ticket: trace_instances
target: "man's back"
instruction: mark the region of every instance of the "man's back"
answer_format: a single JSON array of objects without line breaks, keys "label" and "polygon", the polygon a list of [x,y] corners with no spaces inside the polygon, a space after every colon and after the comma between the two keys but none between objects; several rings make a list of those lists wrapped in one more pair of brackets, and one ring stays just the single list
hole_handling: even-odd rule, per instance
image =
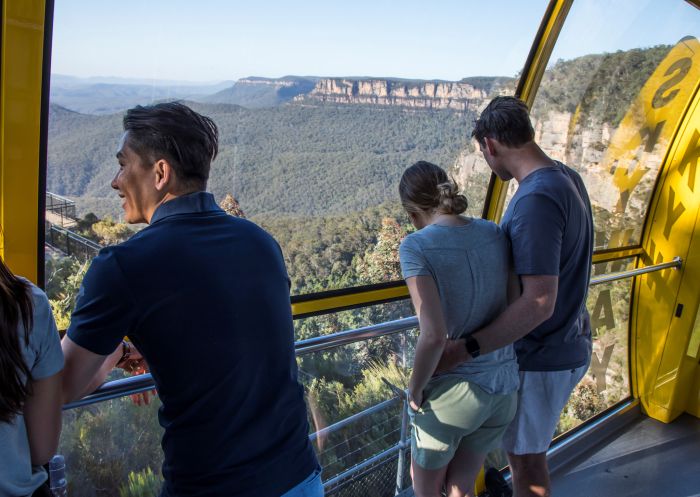
[{"label": "man's back", "polygon": [[511,240],[515,271],[518,275],[558,275],[558,291],[553,315],[515,344],[521,370],[542,371],[572,369],[585,364],[590,355],[590,332],[585,315],[585,302],[588,286],[593,245],[593,229],[590,202],[581,178],[575,171],[560,163],[554,166],[538,169],[523,179],[504,216],[501,224]]},{"label": "man's back", "polygon": [[[154,214],[151,225],[124,243],[102,252],[84,282],[86,295],[100,295],[94,305],[78,305],[71,328],[71,338],[79,344],[84,341],[93,351],[99,339],[88,320],[110,323],[109,328],[98,335],[106,337],[127,334],[148,361],[163,403],[159,416],[166,433],[163,438],[165,487],[163,495],[278,495],[295,486],[317,466],[308,438],[308,427],[302,388],[297,382],[297,370],[293,350],[293,331],[289,301],[289,283],[279,247],[269,235],[252,223],[226,215],[207,193],[195,193],[164,203]],[[105,301],[105,277],[110,277],[111,304]],[[107,339],[103,350],[109,350],[114,344]],[[90,286],[100,286],[100,292],[92,292]]]}]

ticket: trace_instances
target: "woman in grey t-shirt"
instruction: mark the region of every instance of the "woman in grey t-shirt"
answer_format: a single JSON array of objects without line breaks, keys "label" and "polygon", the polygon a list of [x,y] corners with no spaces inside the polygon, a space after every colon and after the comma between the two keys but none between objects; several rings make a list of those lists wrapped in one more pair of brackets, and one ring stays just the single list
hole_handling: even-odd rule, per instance
[{"label": "woman in grey t-shirt", "polygon": [[63,357],[59,337],[48,300],[42,291],[27,281],[13,275],[0,258],[0,379],[0,476],[0,497],[30,496],[46,481],[47,476],[41,465],[45,464],[56,451],[61,427],[61,409],[62,403],[61,372],[63,368]]},{"label": "woman in grey t-shirt", "polygon": [[[405,238],[400,247],[401,268],[419,319],[420,330],[409,388],[409,412],[412,422],[412,469],[415,493],[419,497],[439,494],[444,484],[448,495],[472,495],[475,480],[487,453],[499,446],[504,431],[515,414],[518,383],[518,367],[512,345],[482,356],[475,352],[473,359],[446,373],[436,374],[436,369],[447,339],[467,337],[499,315],[508,304],[510,255],[508,241],[498,226],[488,221],[460,216],[467,208],[467,199],[458,193],[457,185],[436,165],[422,161],[408,168],[402,176],[399,188],[401,201],[417,231]],[[511,291],[516,292],[517,281],[511,281]]]}]

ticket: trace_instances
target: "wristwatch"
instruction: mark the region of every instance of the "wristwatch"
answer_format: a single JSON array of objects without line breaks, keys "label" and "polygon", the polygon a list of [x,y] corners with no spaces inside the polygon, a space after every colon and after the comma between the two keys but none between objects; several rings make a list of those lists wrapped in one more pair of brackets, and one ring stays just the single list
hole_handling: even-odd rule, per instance
[{"label": "wristwatch", "polygon": [[480,354],[480,346],[478,342],[474,337],[470,335],[466,339],[465,346],[467,351],[472,358],[477,358]]}]

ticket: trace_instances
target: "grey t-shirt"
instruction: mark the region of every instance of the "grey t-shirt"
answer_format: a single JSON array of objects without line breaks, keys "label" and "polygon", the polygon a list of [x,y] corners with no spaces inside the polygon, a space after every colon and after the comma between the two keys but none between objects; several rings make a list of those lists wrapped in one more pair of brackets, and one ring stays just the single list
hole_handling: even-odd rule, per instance
[{"label": "grey t-shirt", "polygon": [[[24,417],[18,414],[12,423],[0,423],[0,496],[29,496],[48,478],[42,467],[32,467],[28,440]],[[64,362],[58,333],[47,297],[40,289],[31,284],[33,307],[33,326],[30,333],[29,346],[25,346],[23,327],[19,330],[21,347],[25,361],[29,366],[34,380],[50,377],[62,370]]]},{"label": "grey t-shirt", "polygon": [[591,351],[591,336],[589,320],[585,305],[590,275],[593,246],[593,224],[590,202],[583,181],[575,171],[559,162],[555,166],[538,169],[524,178],[511,201],[501,222],[501,226],[510,239],[515,271],[518,275],[558,275],[558,291],[553,316],[514,344],[521,370],[536,371],[550,371],[572,369],[584,365],[589,359]]},{"label": "grey t-shirt", "polygon": [[[493,223],[478,218],[462,226],[429,225],[405,238],[400,247],[400,259],[403,278],[424,275],[432,276],[437,286],[447,327],[448,337],[452,339],[464,337],[481,328],[497,317],[507,306],[507,286],[510,261],[508,241],[501,229]],[[504,394],[516,391],[519,385],[517,361],[512,346],[508,346],[462,364],[446,375],[459,375],[490,393]]]}]

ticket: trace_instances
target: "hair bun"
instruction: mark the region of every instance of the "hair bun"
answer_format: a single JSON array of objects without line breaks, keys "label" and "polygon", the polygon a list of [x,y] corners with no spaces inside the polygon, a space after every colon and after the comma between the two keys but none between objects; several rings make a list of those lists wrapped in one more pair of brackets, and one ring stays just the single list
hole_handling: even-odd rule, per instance
[{"label": "hair bun", "polygon": [[459,193],[459,189],[455,181],[440,167],[427,161],[418,161],[404,171],[399,184],[399,194],[403,206],[408,212],[435,211],[445,214],[460,214],[467,209],[467,200],[465,196]]},{"label": "hair bun", "polygon": [[468,205],[467,198],[463,195],[459,193],[459,188],[454,180],[451,179],[446,182],[440,183],[437,185],[439,210],[446,214],[461,214],[467,209]]}]

